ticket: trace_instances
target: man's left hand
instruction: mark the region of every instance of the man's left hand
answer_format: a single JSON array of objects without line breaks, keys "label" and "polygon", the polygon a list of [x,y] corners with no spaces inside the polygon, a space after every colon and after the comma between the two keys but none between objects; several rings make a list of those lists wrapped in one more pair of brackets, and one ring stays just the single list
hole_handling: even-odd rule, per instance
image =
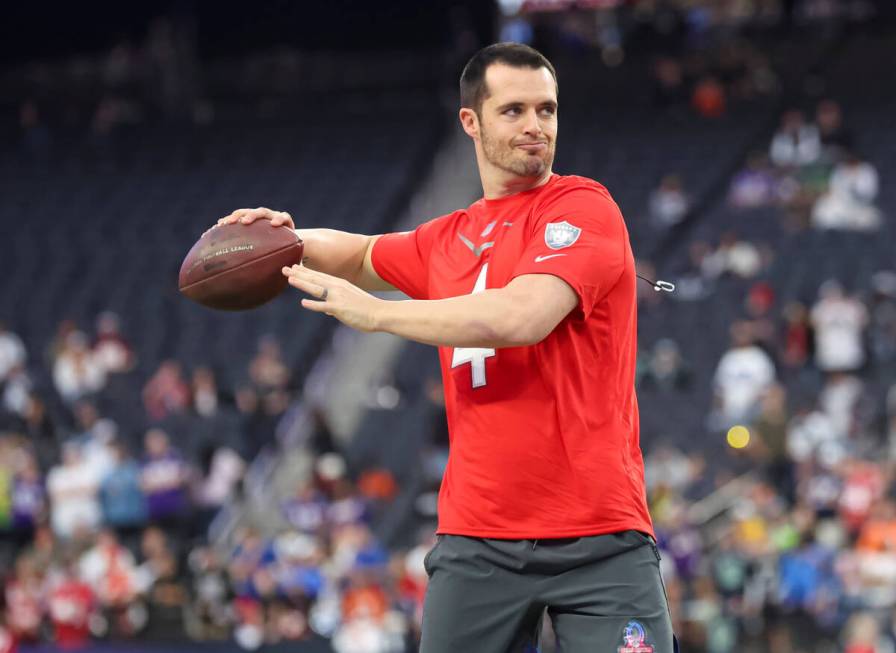
[{"label": "man's left hand", "polygon": [[295,265],[282,268],[282,273],[286,276],[290,285],[311,295],[313,299],[304,299],[300,302],[304,308],[332,316],[348,326],[360,331],[369,332],[377,330],[377,315],[384,301],[362,290],[344,279],[312,270],[302,265]]}]

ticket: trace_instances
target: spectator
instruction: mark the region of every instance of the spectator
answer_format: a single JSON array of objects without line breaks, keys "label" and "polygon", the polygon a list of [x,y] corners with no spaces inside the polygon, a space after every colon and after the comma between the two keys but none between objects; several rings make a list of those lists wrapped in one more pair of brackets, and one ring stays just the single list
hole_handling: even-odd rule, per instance
[{"label": "spectator", "polygon": [[15,633],[12,632],[6,624],[5,612],[3,602],[4,601],[0,600],[0,653],[16,653],[19,649],[19,645],[16,639]]},{"label": "spectator", "polygon": [[79,578],[76,564],[71,559],[62,565],[59,575],[49,592],[47,604],[47,612],[53,627],[54,643],[64,650],[81,648],[89,642],[91,620],[96,614],[96,598],[91,586]]},{"label": "spectator", "polygon": [[164,530],[157,526],[150,526],[142,532],[139,544],[139,550],[143,560],[136,572],[136,585],[139,592],[145,595],[150,589],[163,572],[163,567],[167,558],[173,554],[171,544]]},{"label": "spectator", "polygon": [[853,434],[856,407],[864,392],[864,385],[860,379],[853,375],[837,372],[829,374],[827,381],[820,394],[818,400],[819,406],[830,419],[838,439],[844,439]]},{"label": "spectator", "polygon": [[692,105],[699,115],[706,118],[717,118],[723,116],[726,110],[726,96],[724,88],[717,78],[711,75],[705,75],[695,85],[692,96]]},{"label": "spectator", "polygon": [[[688,260],[683,270],[676,280],[676,292],[682,301],[695,301],[703,299],[710,295],[713,290],[713,282],[722,271],[716,269],[717,262],[713,260],[711,247],[707,242],[700,240],[691,243],[688,249]],[[660,294],[651,290],[654,296]]]},{"label": "spectator", "polygon": [[12,470],[4,465],[0,467],[0,531],[5,531],[11,527],[13,521],[12,498],[13,481],[12,474]]},{"label": "spectator", "polygon": [[836,101],[827,99],[819,102],[816,108],[816,121],[824,154],[827,161],[834,162],[838,160],[843,153],[851,149],[854,145],[854,138],[852,132],[843,124],[841,107]]},{"label": "spectator", "polygon": [[146,632],[147,637],[167,641],[181,642],[187,639],[187,633],[185,627],[185,616],[188,604],[188,591],[180,575],[176,558],[170,554],[160,561],[160,570],[158,578],[151,589],[147,600],[149,613],[149,628]]},{"label": "spectator", "polygon": [[841,464],[838,472],[843,481],[843,487],[838,500],[838,507],[841,520],[851,534],[856,534],[870,515],[872,508],[885,493],[887,485],[887,480],[882,469],[878,466],[870,462],[856,458],[845,458]]},{"label": "spectator", "polygon": [[881,628],[876,618],[868,612],[858,612],[849,618],[845,628],[846,642],[844,653],[877,653],[882,650],[880,646],[881,636]]},{"label": "spectator", "polygon": [[328,502],[325,497],[311,481],[300,484],[295,496],[284,502],[282,508],[283,514],[287,521],[300,532],[310,534],[323,532],[326,521],[326,515],[328,507]]},{"label": "spectator", "polygon": [[307,605],[318,597],[326,580],[321,568],[325,561],[323,549],[316,537],[294,531],[290,531],[279,536],[275,541],[276,559],[273,569],[274,578],[279,590],[280,595],[287,598],[296,605]]},{"label": "spectator", "polygon": [[146,384],[143,391],[143,399],[147,414],[153,420],[161,420],[169,415],[184,412],[190,404],[190,388],[182,376],[181,365],[177,362],[171,359],[162,362],[155,373]]},{"label": "spectator", "polygon": [[45,402],[36,394],[32,392],[28,398],[25,411],[18,429],[31,443],[37,455],[40,469],[47,470],[57,461],[57,453],[56,428],[48,413]]},{"label": "spectator", "polygon": [[184,613],[187,603],[187,590],[180,578],[178,562],[176,557],[168,546],[161,530],[153,528],[147,530],[143,543],[143,553],[146,559],[140,567],[141,589],[147,598],[148,616],[148,627],[142,634],[149,639],[173,641],[182,641],[186,636],[184,618]]},{"label": "spectator", "polygon": [[231,598],[228,580],[224,567],[217,553],[210,547],[198,547],[190,553],[188,561],[193,581],[192,592],[194,599],[192,610],[196,620],[196,635],[202,640],[217,640],[227,638],[230,633],[229,603]]},{"label": "spectator", "polygon": [[202,508],[209,513],[203,523],[210,520],[219,509],[232,499],[246,468],[246,463],[234,450],[227,447],[219,447],[213,452],[209,473],[202,483],[198,490],[197,501]]},{"label": "spectator", "polygon": [[832,193],[847,197],[860,204],[871,205],[876,198],[879,190],[878,174],[876,168],[869,162],[863,159],[854,151],[848,151],[844,154],[843,161],[834,170],[829,181],[829,185]]},{"label": "spectator", "polygon": [[798,302],[792,302],[786,305],[782,313],[785,322],[783,334],[783,341],[780,353],[781,361],[786,367],[799,368],[803,366],[814,352],[814,333],[809,317],[809,311],[804,305]]},{"label": "spectator", "polygon": [[272,336],[264,336],[259,342],[257,354],[250,363],[249,372],[250,379],[255,387],[262,395],[272,391],[285,389],[289,384],[291,373],[283,360],[280,346]]},{"label": "spectator", "polygon": [[758,247],[751,242],[740,238],[733,232],[726,232],[721,236],[718,248],[704,257],[701,263],[701,267],[704,277],[714,279],[724,274],[731,274],[744,279],[754,278],[764,266],[763,257]]},{"label": "spectator", "polygon": [[110,622],[110,630],[117,635],[131,636],[145,624],[145,615],[132,608],[138,592],[136,563],[131,552],[119,543],[117,536],[111,529],[102,529],[94,546],[82,555],[79,561],[79,575],[89,585]]},{"label": "spectator", "polygon": [[349,585],[343,596],[342,608],[343,612],[342,624],[335,634],[333,640],[333,646],[337,653],[396,653],[402,650],[405,625],[398,615],[389,611],[390,603],[376,572],[362,568],[354,571],[349,577]]},{"label": "spectator", "polygon": [[101,518],[101,511],[98,499],[98,488],[100,480],[94,471],[84,461],[80,447],[69,441],[63,447],[62,464],[51,469],[47,478],[47,490],[50,497],[50,521],[54,532],[59,538],[68,539],[90,533],[99,525]]},{"label": "spectator", "polygon": [[193,408],[197,414],[203,417],[212,417],[218,413],[219,407],[219,393],[216,380],[214,374],[210,368],[202,366],[195,369],[192,378],[192,398]]},{"label": "spectator", "polygon": [[655,227],[664,229],[679,223],[685,216],[689,208],[690,202],[683,190],[680,178],[676,175],[669,174],[663,177],[659,185],[651,194],[649,201],[649,207],[651,222]]},{"label": "spectator", "polygon": [[328,417],[326,411],[322,406],[316,405],[311,408],[311,416],[313,423],[313,429],[308,439],[308,443],[312,451],[317,455],[334,452],[338,452],[339,448]]},{"label": "spectator", "polygon": [[53,371],[53,377],[56,388],[62,398],[70,402],[95,394],[105,386],[106,380],[106,374],[105,369],[96,358],[93,353],[88,347],[87,338],[80,331],[74,331],[66,337],[62,348],[55,360]]},{"label": "spectator", "polygon": [[23,365],[18,365],[8,371],[2,394],[2,406],[11,416],[23,417],[27,411],[29,399],[33,392],[33,385],[31,377]]},{"label": "spectator", "polygon": [[145,452],[141,473],[141,487],[147,500],[148,513],[151,520],[169,523],[180,519],[188,508],[188,468],[179,452],[170,445],[168,435],[160,429],[151,429],[146,433],[144,441]]},{"label": "spectator", "polygon": [[881,227],[881,213],[873,204],[878,192],[878,173],[872,164],[859,158],[853,151],[845,154],[843,162],[837,165],[830,177],[828,185],[828,191],[817,200],[812,211],[811,223],[817,229],[832,229],[854,231],[874,231]]},{"label": "spectator", "polygon": [[798,411],[797,415],[788,423],[787,440],[787,446],[790,457],[797,463],[805,463],[810,461],[813,457],[818,459],[822,466],[832,467],[838,463],[845,454],[842,443],[838,439],[836,430],[830,417],[822,411],[817,409]]},{"label": "spectator", "polygon": [[823,283],[819,289],[819,299],[811,310],[810,317],[815,333],[815,360],[819,369],[826,372],[844,371],[849,372],[861,368],[865,361],[865,354],[863,342],[863,333],[868,321],[868,315],[865,306],[856,298],[846,295],[838,282],[830,280]]},{"label": "spectator", "polygon": [[[780,582],[778,590],[780,603],[790,619],[798,620],[802,627],[798,635],[799,640],[810,639],[812,631],[810,627],[815,613],[823,605],[822,601],[826,588],[832,581],[830,570],[831,564],[830,553],[816,543],[812,534],[805,534],[798,548],[781,554],[779,564]],[[812,645],[805,641],[805,645]]]},{"label": "spectator", "polygon": [[116,443],[113,448],[114,454],[114,462],[112,468],[103,478],[100,486],[99,495],[105,524],[121,531],[132,532],[146,523],[148,515],[146,500],[141,487],[141,468],[133,458],[129,456],[124,443]]},{"label": "spectator", "polygon": [[46,491],[36,462],[31,455],[22,456],[19,468],[14,477],[14,482],[11,499],[12,507],[12,525],[15,530],[30,532],[45,518],[47,511]]},{"label": "spectator", "polygon": [[5,620],[7,626],[16,640],[24,642],[35,642],[39,640],[41,627],[44,615],[44,582],[43,571],[30,556],[20,553],[15,562],[14,572],[8,579],[3,589],[6,608]]},{"label": "spectator", "polygon": [[645,380],[654,384],[659,388],[667,391],[682,390],[688,386],[690,379],[690,372],[682,356],[678,344],[670,338],[662,338],[656,342],[650,353]]},{"label": "spectator", "polygon": [[320,484],[331,500],[327,510],[327,521],[334,526],[358,524],[368,518],[367,507],[364,501],[357,493],[350,479],[346,478],[346,464],[343,458],[337,454],[330,453],[321,456],[314,468]]},{"label": "spectator", "polygon": [[365,500],[377,506],[382,507],[389,503],[398,493],[398,485],[392,473],[387,468],[370,468],[361,473],[357,482],[357,488],[361,497]]},{"label": "spectator", "polygon": [[775,368],[769,356],[760,348],[754,344],[754,336],[749,323],[741,321],[733,324],[731,328],[732,346],[721,358],[716,369],[714,384],[719,406],[719,416],[725,426],[749,419],[755,414],[759,399],[775,380]]},{"label": "spectator", "polygon": [[896,555],[896,504],[890,499],[884,498],[875,503],[867,521],[862,525],[856,545],[857,550],[871,552],[888,552]]},{"label": "spectator", "polygon": [[776,300],[776,292],[772,285],[764,280],[752,284],[747,292],[744,303],[746,311],[753,326],[756,337],[769,351],[773,351],[777,345],[777,331],[770,314]]},{"label": "spectator", "polygon": [[777,181],[774,173],[769,166],[767,156],[761,153],[754,152],[749,156],[745,168],[736,174],[732,180],[729,192],[729,202],[732,206],[745,209],[769,206],[777,200]]},{"label": "spectator", "polygon": [[817,161],[821,153],[821,142],[818,130],[814,125],[806,123],[803,113],[798,110],[789,110],[782,116],[780,128],[773,137],[770,149],[770,159],[776,166],[784,168],[806,166]]},{"label": "spectator", "polygon": [[26,361],[26,353],[25,348],[20,338],[14,333],[8,330],[4,324],[0,321],[0,384],[5,382],[11,370],[23,366]]},{"label": "spectator", "polygon": [[100,314],[97,319],[96,326],[97,336],[93,348],[94,357],[107,373],[119,373],[126,372],[132,369],[135,363],[135,357],[132,348],[120,333],[120,322],[118,316],[114,313],[107,311]]},{"label": "spectator", "polygon": [[685,104],[687,97],[687,91],[684,85],[684,77],[681,63],[673,57],[666,56],[658,58],[653,67],[654,89],[654,100],[659,107],[666,108],[672,108],[676,106]]},{"label": "spectator", "polygon": [[114,457],[113,444],[117,436],[117,426],[109,419],[101,418],[94,404],[86,401],[79,401],[74,408],[77,425],[80,432],[72,439],[80,448],[84,461],[94,472],[99,481],[111,470],[114,463]]},{"label": "spectator", "polygon": [[870,305],[870,317],[869,336],[871,352],[876,363],[882,367],[896,360],[896,273],[889,271],[882,271],[874,274],[872,278],[872,285],[873,293]]},{"label": "spectator", "polygon": [[245,528],[235,537],[236,545],[232,551],[228,565],[228,570],[233,590],[237,597],[253,599],[258,597],[255,586],[255,577],[257,571],[272,564],[276,561],[276,556],[273,548],[269,542],[265,541],[257,530],[250,528]]},{"label": "spectator", "polygon": [[276,416],[269,414],[255,389],[248,385],[238,389],[235,394],[235,400],[240,426],[240,430],[243,435],[240,453],[244,459],[252,459],[264,446],[273,440],[276,423]]},{"label": "spectator", "polygon": [[711,558],[710,563],[711,573],[716,589],[721,596],[727,599],[742,595],[749,578],[751,564],[747,557],[738,547],[733,532],[729,530],[724,533],[720,543],[718,549]]},{"label": "spectator", "polygon": [[787,445],[787,428],[789,420],[786,399],[786,390],[781,386],[776,384],[769,387],[762,397],[759,415],[754,424],[754,431],[761,444],[769,481],[788,502],[792,503],[795,498],[795,481],[792,462],[788,454]]},{"label": "spectator", "polygon": [[40,523],[34,530],[32,539],[28,547],[24,550],[24,554],[30,557],[35,563],[39,569],[51,569],[61,557],[60,555],[61,543],[55,538],[51,528],[45,523]]}]

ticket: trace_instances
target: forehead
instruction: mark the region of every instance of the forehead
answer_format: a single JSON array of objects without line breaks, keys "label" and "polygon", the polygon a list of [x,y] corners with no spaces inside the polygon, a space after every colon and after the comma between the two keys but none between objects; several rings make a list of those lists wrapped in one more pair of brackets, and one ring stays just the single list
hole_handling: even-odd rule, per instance
[{"label": "forehead", "polygon": [[519,68],[500,63],[496,63],[488,67],[485,74],[485,80],[488,93],[485,102],[491,104],[503,104],[509,102],[538,103],[548,101],[557,101],[557,93],[556,84],[553,77],[548,69],[544,67],[536,69],[525,67]]}]

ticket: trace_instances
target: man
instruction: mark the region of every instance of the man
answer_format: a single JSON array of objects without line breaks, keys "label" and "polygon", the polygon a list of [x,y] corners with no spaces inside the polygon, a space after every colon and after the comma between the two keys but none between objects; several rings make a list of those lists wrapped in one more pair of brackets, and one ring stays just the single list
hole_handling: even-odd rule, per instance
[{"label": "man", "polygon": [[[440,348],[451,442],[449,460],[440,492],[438,542],[425,560],[430,579],[425,605],[421,651],[428,653],[532,651],[545,609],[551,618],[562,650],[572,652],[670,653],[673,637],[645,495],[634,382],[636,346],[635,265],[621,213],[604,187],[590,179],[552,174],[557,128],[557,81],[553,67],[540,53],[524,45],[507,43],[488,46],[469,61],[461,77],[461,126],[473,140],[485,198],[464,209],[425,223],[414,231],[370,237],[321,229],[297,230],[305,242],[305,265],[283,269],[291,285],[313,296],[301,304],[363,331],[385,331]],[[293,226],[289,214],[261,208],[239,209],[219,223],[270,219],[272,224]],[[397,288],[413,298],[409,301],[384,301],[364,291]]]}]

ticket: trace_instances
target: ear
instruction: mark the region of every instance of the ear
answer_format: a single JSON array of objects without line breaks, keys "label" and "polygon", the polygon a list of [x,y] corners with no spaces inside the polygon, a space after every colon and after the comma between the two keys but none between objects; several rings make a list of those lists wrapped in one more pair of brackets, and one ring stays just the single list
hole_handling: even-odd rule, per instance
[{"label": "ear", "polygon": [[463,130],[474,140],[478,140],[479,136],[479,120],[478,116],[474,110],[470,108],[464,107],[459,110],[459,117]]}]

